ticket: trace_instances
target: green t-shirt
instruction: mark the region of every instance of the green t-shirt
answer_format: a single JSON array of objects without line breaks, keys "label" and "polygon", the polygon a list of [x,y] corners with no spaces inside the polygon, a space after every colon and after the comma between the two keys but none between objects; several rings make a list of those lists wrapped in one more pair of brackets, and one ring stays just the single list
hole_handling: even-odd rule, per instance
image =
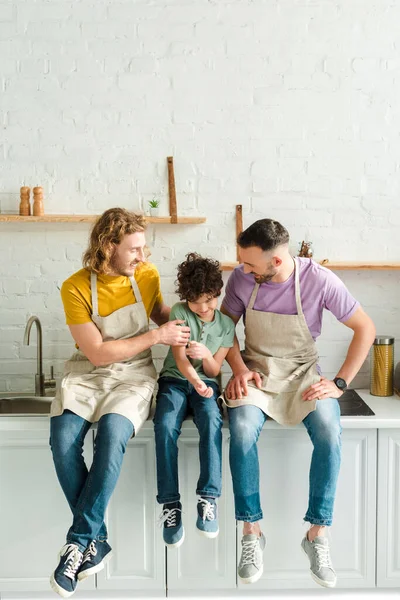
[{"label": "green t-shirt", "polygon": [[[203,343],[214,355],[220,347],[229,348],[233,346],[235,325],[231,318],[223,314],[219,310],[215,310],[213,322],[203,322],[197,315],[191,311],[186,302],[178,302],[171,309],[169,320],[173,320],[177,319],[185,321],[185,325],[189,326],[191,331],[190,336],[190,341],[195,341]],[[171,377],[185,379],[178,369],[170,347],[159,377]],[[204,372],[202,366],[202,360],[189,359],[201,379],[206,380],[217,381],[217,378],[209,378]]]}]

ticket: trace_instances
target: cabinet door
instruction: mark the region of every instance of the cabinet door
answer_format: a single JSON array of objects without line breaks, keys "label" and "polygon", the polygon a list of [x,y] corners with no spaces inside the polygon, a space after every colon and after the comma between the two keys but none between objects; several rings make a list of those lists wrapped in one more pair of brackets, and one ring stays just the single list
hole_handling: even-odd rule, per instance
[{"label": "cabinet door", "polygon": [[400,587],[400,429],[380,429],[379,434],[378,465],[378,507],[377,516],[378,520],[377,567],[377,587]]},{"label": "cabinet door", "polygon": [[197,514],[197,497],[195,492],[199,473],[199,438],[196,430],[184,427],[179,443],[179,466],[181,499],[183,507],[183,519],[185,530],[185,541],[179,549],[167,549],[167,580],[168,592],[172,593],[177,590],[204,590],[231,589],[236,587],[236,526],[234,516],[232,489],[228,460],[228,430],[223,430],[223,484],[222,497],[218,500],[219,518],[219,536],[214,539],[206,539],[199,534],[195,526]]},{"label": "cabinet door", "polygon": [[[309,574],[309,563],[300,546],[308,527],[303,521],[308,502],[308,481],[312,446],[306,431],[300,428],[292,430],[282,428],[262,430],[259,443],[261,495],[264,518],[261,526],[268,542],[264,555],[264,572],[262,578],[251,588],[270,589],[314,588],[318,587]],[[331,555],[338,577],[337,587],[375,587],[375,508],[376,430],[344,430],[342,464],[338,485],[334,519],[331,535]],[[241,526],[238,530],[238,543],[240,544]]]},{"label": "cabinet door", "polygon": [[137,437],[129,442],[126,451],[119,481],[108,508],[106,521],[108,527],[109,541],[113,549],[113,557],[102,572],[97,575],[97,589],[112,590],[158,590],[165,595],[165,551],[161,536],[161,531],[156,525],[158,510],[156,502],[156,484],[154,435],[152,429],[142,429]]},{"label": "cabinet door", "polygon": [[[0,431],[0,517],[2,542],[0,546],[0,592],[41,591],[51,591],[49,580],[50,575],[58,563],[58,553],[65,541],[66,534],[72,522],[72,515],[59,485],[54,468],[49,443],[48,421],[45,429],[6,431]],[[78,585],[82,591],[95,589],[95,579],[91,577]],[[92,454],[92,432],[87,435],[87,451]]]}]

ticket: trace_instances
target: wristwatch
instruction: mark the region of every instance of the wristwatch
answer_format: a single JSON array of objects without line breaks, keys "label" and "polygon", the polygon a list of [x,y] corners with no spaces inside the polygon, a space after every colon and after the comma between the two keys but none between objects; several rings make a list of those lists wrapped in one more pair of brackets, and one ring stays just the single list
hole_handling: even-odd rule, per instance
[{"label": "wristwatch", "polygon": [[344,391],[347,389],[347,384],[345,380],[343,378],[339,377],[335,377],[333,380],[333,381],[338,388],[339,390]]}]

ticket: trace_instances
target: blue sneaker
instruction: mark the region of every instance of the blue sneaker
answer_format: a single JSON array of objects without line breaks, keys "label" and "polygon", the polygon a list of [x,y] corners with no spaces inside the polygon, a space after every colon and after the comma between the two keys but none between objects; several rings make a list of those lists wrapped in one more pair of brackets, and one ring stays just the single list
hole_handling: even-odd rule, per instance
[{"label": "blue sneaker", "polygon": [[78,546],[74,544],[65,544],[61,549],[59,553],[60,562],[50,578],[50,582],[52,589],[62,597],[67,598],[74,593],[77,585],[77,574],[83,559],[83,555]]},{"label": "blue sneaker", "polygon": [[103,541],[93,540],[83,555],[83,560],[77,576],[79,581],[83,580],[92,575],[102,570],[107,562],[109,561],[112,556],[112,550],[107,541]]},{"label": "blue sneaker", "polygon": [[217,505],[215,499],[211,498],[205,498],[201,497],[198,498],[197,509],[198,515],[196,523],[197,529],[202,536],[209,538],[214,538],[218,536],[219,531],[217,511]]},{"label": "blue sneaker", "polygon": [[185,534],[181,516],[182,510],[182,506],[180,502],[173,502],[175,503],[164,504],[162,513],[160,514],[159,521],[159,525],[163,526],[163,539],[165,544],[169,547],[178,548],[184,542]]}]

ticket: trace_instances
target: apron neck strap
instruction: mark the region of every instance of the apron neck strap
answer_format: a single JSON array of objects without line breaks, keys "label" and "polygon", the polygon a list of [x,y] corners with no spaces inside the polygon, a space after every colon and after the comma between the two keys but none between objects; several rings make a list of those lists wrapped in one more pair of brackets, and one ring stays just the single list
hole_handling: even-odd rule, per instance
[{"label": "apron neck strap", "polygon": [[254,305],[257,295],[260,285],[261,284],[256,283],[253,289],[247,308],[251,310],[253,309]]},{"label": "apron neck strap", "polygon": [[295,257],[293,257],[295,268],[295,295],[297,311],[298,315],[299,315],[303,316],[303,312],[301,300],[300,287],[300,267]]},{"label": "apron neck strap", "polygon": [[[296,302],[297,314],[303,316],[303,312],[301,300],[300,289],[300,270],[299,265],[295,257],[293,257],[295,269],[295,298]],[[256,283],[253,289],[247,308],[251,310],[253,309],[257,295],[260,285]]]},{"label": "apron neck strap", "polygon": [[131,284],[134,294],[137,303],[143,302],[142,301],[142,299],[140,291],[137,283],[133,275],[129,278],[131,283]]},{"label": "apron neck strap", "polygon": [[[99,316],[98,309],[98,305],[97,282],[97,274],[92,271],[91,274],[91,290],[92,312],[93,316]],[[140,291],[136,281],[134,277],[129,277],[136,301],[138,303],[142,302],[142,299]]]},{"label": "apron neck strap", "polygon": [[97,275],[96,273],[92,271],[91,274],[91,291],[92,311],[92,315],[97,317],[98,315],[99,317],[98,309],[98,305],[97,284]]}]

